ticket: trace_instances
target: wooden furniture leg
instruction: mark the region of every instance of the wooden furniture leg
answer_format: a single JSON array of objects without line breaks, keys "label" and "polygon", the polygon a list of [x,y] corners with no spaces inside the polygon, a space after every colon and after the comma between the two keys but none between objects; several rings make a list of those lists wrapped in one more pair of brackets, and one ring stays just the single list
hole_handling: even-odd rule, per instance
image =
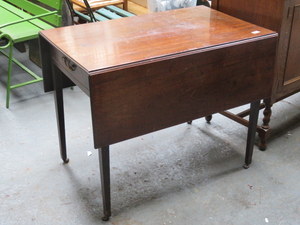
[{"label": "wooden furniture leg", "polygon": [[103,221],[108,221],[110,216],[111,216],[111,205],[110,186],[110,170],[109,151],[109,146],[105,146],[107,147],[100,148],[99,151],[99,162],[101,178],[102,200],[103,198],[103,211],[104,215],[102,218]]},{"label": "wooden furniture leg", "polygon": [[60,154],[62,159],[64,163],[68,163],[69,159],[67,158],[66,145],[65,127],[64,114],[63,99],[62,78],[63,75],[58,68],[54,65],[52,66],[52,70],[54,89],[54,95],[56,114],[58,131],[60,148]]},{"label": "wooden furniture leg", "polygon": [[262,131],[259,132],[258,131],[260,140],[259,145],[259,149],[262,150],[266,150],[267,147],[266,142],[267,139],[269,134],[270,129],[269,124],[272,113],[271,106],[272,108],[272,105],[269,97],[268,99],[264,99],[264,102],[265,108],[263,112],[264,117],[263,118],[263,123],[261,127]]},{"label": "wooden furniture leg", "polygon": [[207,123],[211,123],[210,122],[212,118],[212,115],[209,115],[205,117],[205,118],[207,122]]},{"label": "wooden furniture leg", "polygon": [[[205,116],[205,118],[208,124],[209,122],[210,124],[211,118],[212,120],[212,115],[207,115],[209,116]],[[186,122],[190,125],[192,124],[192,121],[190,121]]]},{"label": "wooden furniture leg", "polygon": [[249,123],[248,128],[247,141],[246,150],[245,163],[243,167],[246,169],[248,168],[252,161],[253,150],[255,138],[257,124],[259,111],[260,103],[260,101],[256,101],[252,103],[251,102],[250,110]]},{"label": "wooden furniture leg", "polygon": [[[263,125],[257,126],[256,128],[256,132],[258,133],[260,140],[258,144],[258,146],[260,150],[264,150],[267,148],[266,141],[269,135],[270,131],[269,123],[270,121],[271,113],[271,109],[272,105],[270,99],[264,99],[262,104],[260,104],[259,109],[264,109],[263,113],[264,115],[263,121]],[[243,118],[249,115],[251,110],[247,109],[239,113],[235,114],[229,111],[218,112],[222,115],[243,125],[248,127],[249,123],[249,121]],[[205,118],[208,123],[212,120],[212,115],[210,115],[205,117]]]},{"label": "wooden furniture leg", "polygon": [[127,11],[128,9],[128,0],[124,0],[123,5],[123,9]]}]

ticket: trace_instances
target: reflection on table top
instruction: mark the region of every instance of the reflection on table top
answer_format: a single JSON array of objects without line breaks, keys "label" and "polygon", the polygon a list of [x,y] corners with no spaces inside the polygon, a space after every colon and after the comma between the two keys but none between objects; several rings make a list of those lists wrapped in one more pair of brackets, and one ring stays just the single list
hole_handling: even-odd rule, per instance
[{"label": "reflection on table top", "polygon": [[239,41],[251,41],[258,38],[262,38],[267,35],[275,35],[275,32],[263,28],[243,21],[203,6],[174,10],[152,14],[95,23],[66,27],[43,31],[41,34],[65,54],[74,57],[71,59],[89,72],[148,60],[153,60],[163,57],[170,57],[176,53],[191,54],[195,51],[206,51],[207,49],[216,48],[221,45],[233,43]]}]

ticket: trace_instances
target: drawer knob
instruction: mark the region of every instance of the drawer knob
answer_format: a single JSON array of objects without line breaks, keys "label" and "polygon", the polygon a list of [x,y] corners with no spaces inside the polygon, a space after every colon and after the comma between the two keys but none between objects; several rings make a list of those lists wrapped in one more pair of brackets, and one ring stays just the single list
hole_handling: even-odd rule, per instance
[{"label": "drawer knob", "polygon": [[75,71],[77,67],[77,65],[72,62],[67,57],[63,56],[62,58],[63,58],[65,64],[71,71]]}]

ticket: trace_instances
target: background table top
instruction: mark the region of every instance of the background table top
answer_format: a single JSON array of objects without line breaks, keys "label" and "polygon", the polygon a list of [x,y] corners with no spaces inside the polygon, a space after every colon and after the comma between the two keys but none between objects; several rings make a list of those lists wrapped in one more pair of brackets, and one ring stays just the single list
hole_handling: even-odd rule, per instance
[{"label": "background table top", "polygon": [[[123,0],[88,0],[89,5],[92,10],[94,10],[99,9],[108,5],[112,5],[121,4],[123,3]],[[73,4],[74,4],[78,6],[83,9],[86,9],[86,6],[83,0],[71,0]]]}]

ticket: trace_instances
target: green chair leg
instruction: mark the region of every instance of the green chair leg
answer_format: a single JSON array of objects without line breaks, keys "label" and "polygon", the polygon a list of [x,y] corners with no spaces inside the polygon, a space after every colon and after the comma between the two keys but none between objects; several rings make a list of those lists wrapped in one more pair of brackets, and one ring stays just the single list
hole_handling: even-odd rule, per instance
[{"label": "green chair leg", "polygon": [[[8,58],[8,69],[6,95],[6,108],[9,108],[10,102],[10,98],[11,90],[16,88],[21,87],[38,82],[42,81],[43,79],[16,59],[14,58],[13,57],[13,44],[11,40],[8,44],[4,46],[0,46],[0,50],[4,50],[5,48],[9,48],[9,52],[7,53],[4,51],[0,51],[0,53],[1,53]],[[11,85],[12,69],[12,64],[14,63],[31,76],[34,79],[25,82],[13,85]],[[0,38],[1,40],[1,36],[0,34]]]},{"label": "green chair leg", "polygon": [[13,45],[10,45],[9,49],[8,60],[9,60],[8,65],[8,72],[6,92],[6,108],[9,108],[10,97],[11,87],[11,76],[12,70],[13,54]]}]

